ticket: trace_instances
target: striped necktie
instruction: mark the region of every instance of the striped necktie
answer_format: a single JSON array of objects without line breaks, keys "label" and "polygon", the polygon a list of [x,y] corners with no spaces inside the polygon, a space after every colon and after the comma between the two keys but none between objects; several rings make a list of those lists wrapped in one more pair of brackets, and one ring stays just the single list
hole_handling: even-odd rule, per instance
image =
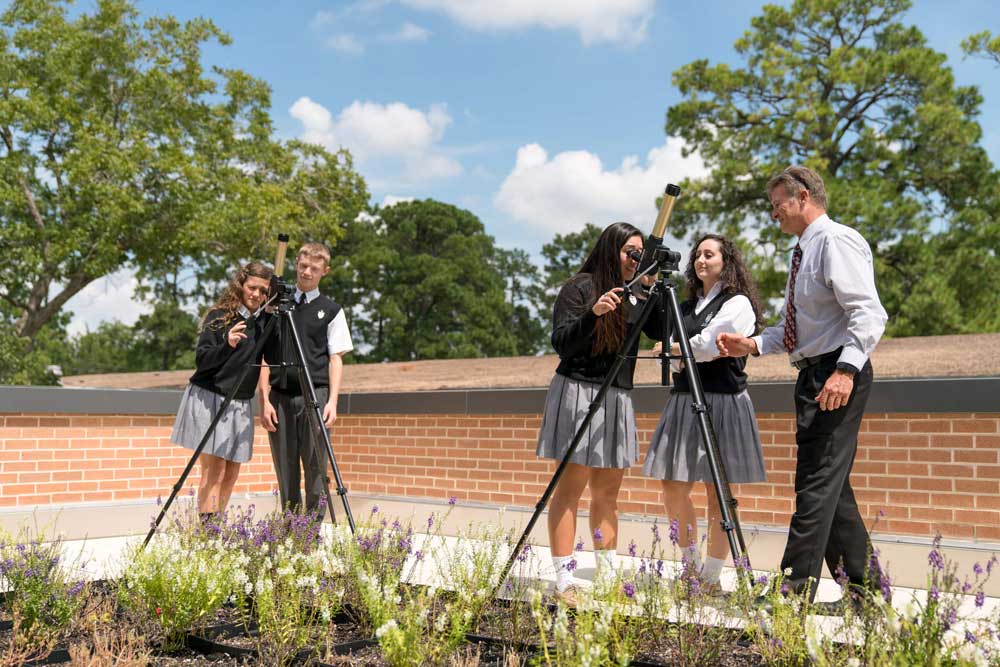
[{"label": "striped necktie", "polygon": [[798,243],[793,250],[791,265],[785,316],[785,323],[783,342],[785,350],[790,353],[796,348],[797,342],[796,317],[795,294],[795,286],[802,255],[801,247]]}]

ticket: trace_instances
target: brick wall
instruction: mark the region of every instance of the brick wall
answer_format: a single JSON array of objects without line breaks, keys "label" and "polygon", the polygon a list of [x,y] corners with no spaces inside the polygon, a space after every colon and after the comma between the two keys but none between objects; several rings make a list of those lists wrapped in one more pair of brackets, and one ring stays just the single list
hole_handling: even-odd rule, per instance
[{"label": "brick wall", "polygon": [[[852,480],[863,516],[872,521],[881,512],[877,532],[928,536],[938,532],[948,537],[1000,542],[1000,413],[871,413],[864,420]],[[332,433],[335,451],[350,493],[468,501],[499,505],[534,506],[556,466],[533,456],[540,415],[368,415],[343,415]],[[112,416],[0,414],[0,508],[166,497],[188,460],[190,453],[167,442],[173,415]],[[740,519],[746,524],[786,525],[793,503],[794,442],[792,414],[760,413],[759,420],[768,472],[768,483],[733,487],[740,502]],[[627,474],[620,498],[622,512],[662,516],[657,483],[646,479],[637,471]],[[266,436],[258,429],[254,459],[244,466],[236,493],[268,493],[275,487]],[[646,445],[658,416],[639,414],[640,442]],[[197,466],[186,484],[191,489],[198,482]],[[698,490],[695,501],[703,507],[705,494]]]}]

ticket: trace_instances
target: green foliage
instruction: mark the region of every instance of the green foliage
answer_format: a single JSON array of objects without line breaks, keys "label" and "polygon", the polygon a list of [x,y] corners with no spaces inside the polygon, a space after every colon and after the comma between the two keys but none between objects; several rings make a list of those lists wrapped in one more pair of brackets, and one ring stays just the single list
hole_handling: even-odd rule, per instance
[{"label": "green foliage", "polygon": [[183,645],[185,633],[202,620],[209,618],[228,599],[235,589],[235,565],[238,554],[228,549],[220,539],[196,540],[193,533],[196,524],[189,522],[185,534],[170,532],[160,535],[144,549],[139,544],[127,558],[127,564],[120,581],[119,600],[127,609],[154,624],[163,633],[163,650],[174,650]]},{"label": "green foliage", "polygon": [[62,541],[44,543],[41,537],[32,537],[23,532],[16,541],[5,537],[0,545],[0,579],[7,593],[3,606],[18,621],[20,632],[27,638],[41,637],[64,632],[82,607],[86,596],[84,582],[72,580],[62,562]]},{"label": "green foliage", "polygon": [[472,626],[472,612],[465,604],[463,598],[448,601],[434,589],[420,588],[408,589],[401,607],[395,618],[388,620],[376,630],[375,635],[382,649],[383,656],[390,667],[418,667],[449,664],[446,660],[466,641],[465,636]]},{"label": "green foliage", "polygon": [[995,330],[999,304],[975,295],[991,292],[984,284],[970,294],[956,283],[958,264],[942,252],[961,253],[986,271],[974,275],[992,282],[1000,269],[996,220],[999,212],[998,175],[980,143],[982,132],[976,120],[982,99],[976,87],[957,87],[944,55],[928,47],[921,31],[898,21],[910,3],[906,0],[797,0],[789,6],[767,5],[734,47],[746,65],[741,69],[697,59],[676,71],[672,79],[686,99],[667,111],[667,132],[684,138],[690,151],[697,151],[711,170],[708,178],[683,182],[684,200],[672,219],[671,228],[677,236],[712,230],[752,243],[749,259],[763,285],[762,297],[776,297],[784,286],[774,273],[792,243],[769,218],[769,206],[764,189],[767,179],[789,164],[805,164],[819,171],[826,181],[832,218],[856,227],[870,243],[877,258],[877,279],[890,320],[889,333],[906,335]]},{"label": "green foliage", "polygon": [[1000,35],[995,36],[989,31],[983,31],[966,38],[961,44],[963,51],[968,55],[984,57],[992,60],[1000,65]]},{"label": "green foliage", "polygon": [[0,321],[0,385],[55,385],[58,379],[46,367],[53,362],[45,352],[33,348],[30,339],[17,335],[12,325]]},{"label": "green foliage", "polygon": [[543,315],[546,325],[550,323],[553,307],[560,288],[572,276],[579,271],[590,251],[595,245],[603,229],[591,223],[587,223],[581,231],[565,234],[556,234],[552,241],[543,245],[542,249],[544,278],[539,286],[534,288],[533,293],[539,305],[539,313]]},{"label": "green foliage", "polygon": [[510,308],[505,296],[502,278],[496,267],[496,253],[492,238],[485,233],[482,223],[472,213],[431,199],[397,204],[379,211],[378,217],[367,221],[364,248],[350,260],[361,274],[359,280],[366,290],[352,319],[352,331],[363,348],[371,348],[363,357],[371,361],[455,358],[510,355],[516,351],[515,335],[510,329]]},{"label": "green foliage", "polygon": [[516,355],[530,355],[548,350],[548,329],[535,304],[534,297],[538,290],[537,286],[540,280],[539,270],[532,262],[527,252],[521,249],[508,250],[496,248],[496,268],[502,278],[506,280],[506,292],[510,318],[507,327],[514,334],[516,345]]},{"label": "green foliage", "polygon": [[[229,38],[208,19],[181,22],[167,15],[140,22],[138,11],[129,0],[99,0],[91,13],[69,13],[65,0],[18,0],[0,14],[0,251],[6,259],[0,271],[0,296],[5,317],[19,335],[33,340],[69,299],[93,281],[128,265],[143,282],[166,281],[184,267],[198,278],[191,294],[205,297],[239,262],[273,256],[275,234],[280,230],[300,239],[336,241],[367,201],[367,191],[347,152],[330,153],[316,146],[272,140],[269,86],[239,70],[202,67],[201,47],[208,42],[229,43]],[[169,343],[157,353],[170,357]]]}]

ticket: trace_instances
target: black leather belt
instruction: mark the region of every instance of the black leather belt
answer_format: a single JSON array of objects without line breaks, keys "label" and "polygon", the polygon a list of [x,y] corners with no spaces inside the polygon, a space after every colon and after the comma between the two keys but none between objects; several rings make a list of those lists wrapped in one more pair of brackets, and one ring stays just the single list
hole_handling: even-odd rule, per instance
[{"label": "black leather belt", "polygon": [[790,362],[792,366],[799,370],[802,370],[809,367],[831,359],[838,359],[843,349],[842,347],[833,351],[816,356],[803,358],[799,360]]}]

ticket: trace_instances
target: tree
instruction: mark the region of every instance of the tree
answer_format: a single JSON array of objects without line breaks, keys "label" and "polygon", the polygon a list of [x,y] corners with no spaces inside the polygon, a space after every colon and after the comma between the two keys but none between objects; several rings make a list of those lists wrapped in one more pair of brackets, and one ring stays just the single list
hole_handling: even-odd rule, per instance
[{"label": "tree", "polygon": [[[825,176],[832,217],[858,228],[874,249],[878,283],[890,316],[889,333],[924,334],[988,330],[999,320],[997,302],[984,303],[983,294],[995,294],[1000,287],[996,232],[998,175],[981,145],[977,116],[982,99],[975,87],[957,87],[944,55],[929,48],[919,30],[899,22],[908,0],[795,0],[790,7],[767,5],[734,47],[746,65],[738,69],[697,60],[677,70],[672,78],[686,99],[667,110],[667,131],[686,139],[688,151],[697,151],[710,169],[709,177],[682,183],[685,196],[671,224],[677,236],[711,229],[735,237],[742,235],[767,298],[780,294],[785,263],[778,259],[792,244],[771,220],[764,187],[767,179],[789,164],[809,165]],[[960,251],[985,271],[973,273],[980,286],[967,293],[944,253]]]},{"label": "tree", "polygon": [[69,17],[64,0],[14,0],[0,16],[0,252],[0,315],[31,348],[39,331],[86,285],[122,267],[132,267],[144,283],[185,272],[197,279],[189,295],[206,299],[239,262],[273,256],[275,233],[285,231],[297,239],[338,241],[344,223],[354,218],[367,202],[367,191],[347,152],[330,153],[317,146],[272,140],[269,86],[239,70],[215,68],[208,71],[201,64],[201,46],[209,41],[228,44],[230,39],[208,20],[198,19],[182,23],[169,16],[138,22],[138,13],[128,0],[97,0],[95,11]]},{"label": "tree", "polygon": [[581,231],[564,234],[556,234],[551,242],[544,244],[542,248],[544,280],[532,291],[539,306],[539,312],[543,317],[548,331],[554,304],[560,288],[572,276],[579,271],[589,253],[604,229],[588,222]]},{"label": "tree", "polygon": [[532,296],[538,292],[537,288],[540,278],[538,267],[533,264],[527,252],[522,249],[505,250],[496,248],[496,268],[500,276],[506,280],[507,303],[510,314],[509,329],[514,335],[516,343],[516,355],[532,355],[547,349],[547,326],[537,315],[538,305]]},{"label": "tree", "polygon": [[972,35],[964,40],[961,45],[967,55],[980,56],[992,60],[1000,65],[1000,35],[994,36],[990,31],[984,31],[979,33]]},{"label": "tree", "polygon": [[195,348],[199,334],[199,319],[181,308],[176,301],[163,301],[155,304],[152,313],[141,315],[132,328],[134,336],[130,353],[132,370],[179,370],[195,368]]},{"label": "tree", "polygon": [[515,334],[509,329],[510,311],[504,292],[504,282],[495,265],[496,255],[492,237],[485,234],[482,223],[470,212],[433,200],[424,200],[397,204],[377,211],[377,215],[368,220],[368,247],[360,256],[365,270],[367,291],[352,322],[352,331],[365,359],[373,361],[457,358],[510,355],[516,351]]}]

